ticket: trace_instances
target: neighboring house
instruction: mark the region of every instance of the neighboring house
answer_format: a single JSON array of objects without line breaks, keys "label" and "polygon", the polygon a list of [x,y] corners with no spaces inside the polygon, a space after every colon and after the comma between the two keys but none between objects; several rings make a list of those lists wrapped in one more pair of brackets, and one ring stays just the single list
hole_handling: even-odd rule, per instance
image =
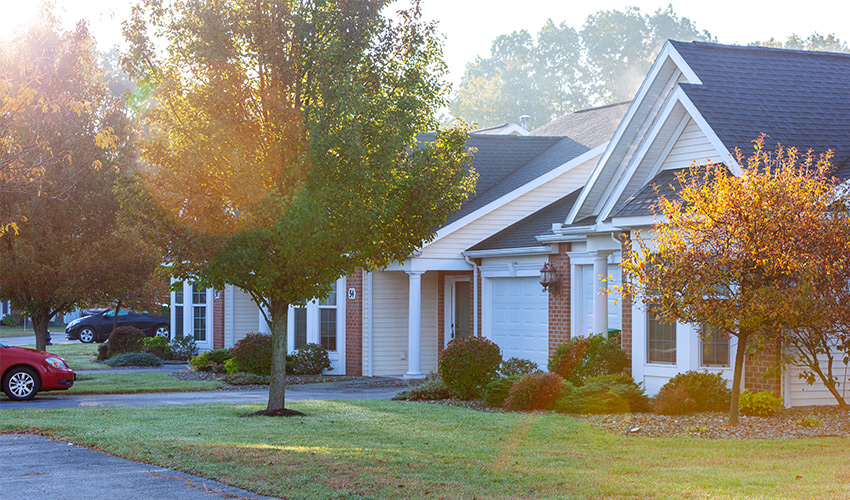
[{"label": "neighboring house", "polygon": [[10,301],[0,301],[0,320],[2,320],[6,315],[11,314],[11,306]]}]

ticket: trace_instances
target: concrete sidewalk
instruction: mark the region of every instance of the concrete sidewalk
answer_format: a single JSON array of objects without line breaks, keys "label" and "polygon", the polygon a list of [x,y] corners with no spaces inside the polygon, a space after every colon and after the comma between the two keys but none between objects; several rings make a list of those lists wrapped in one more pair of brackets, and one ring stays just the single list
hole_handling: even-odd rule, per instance
[{"label": "concrete sidewalk", "polygon": [[157,466],[127,460],[64,442],[52,441],[45,437],[28,435],[0,435],[0,481],[3,499],[109,500],[117,498],[124,500],[206,500],[219,498],[261,500],[274,498],[259,495],[215,481]]}]

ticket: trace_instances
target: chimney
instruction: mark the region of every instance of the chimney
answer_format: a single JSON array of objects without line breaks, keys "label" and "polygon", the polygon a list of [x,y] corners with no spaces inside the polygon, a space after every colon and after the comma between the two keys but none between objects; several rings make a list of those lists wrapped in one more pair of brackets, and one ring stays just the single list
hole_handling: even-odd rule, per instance
[{"label": "chimney", "polygon": [[530,116],[528,115],[521,115],[520,118],[521,126],[524,130],[528,131],[529,129]]}]

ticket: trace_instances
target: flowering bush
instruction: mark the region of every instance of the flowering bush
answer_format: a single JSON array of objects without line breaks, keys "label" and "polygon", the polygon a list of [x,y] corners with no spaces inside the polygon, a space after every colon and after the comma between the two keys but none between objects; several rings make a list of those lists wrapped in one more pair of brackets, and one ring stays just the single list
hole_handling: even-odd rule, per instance
[{"label": "flowering bush", "polygon": [[472,399],[479,396],[482,387],[495,378],[502,359],[499,347],[491,341],[482,337],[468,337],[466,338],[452,340],[441,354],[439,364],[439,373],[446,387],[462,399]]}]

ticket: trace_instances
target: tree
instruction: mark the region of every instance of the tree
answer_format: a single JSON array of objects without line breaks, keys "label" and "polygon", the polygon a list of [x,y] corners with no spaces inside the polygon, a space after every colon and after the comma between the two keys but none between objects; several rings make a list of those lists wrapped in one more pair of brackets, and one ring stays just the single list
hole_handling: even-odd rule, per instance
[{"label": "tree", "polygon": [[58,20],[48,15],[19,38],[3,46],[0,58],[0,71],[3,75],[2,90],[5,146],[3,150],[12,172],[39,172],[33,183],[11,181],[17,187],[4,190],[0,199],[0,221],[15,221],[16,229],[0,235],[0,300],[11,300],[13,307],[32,317],[38,349],[44,349],[49,319],[56,314],[93,299],[97,294],[108,292],[120,283],[131,289],[138,276],[125,273],[120,265],[137,259],[158,266],[159,257],[137,253],[143,245],[129,228],[119,222],[117,187],[132,164],[130,129],[121,103],[111,98],[96,63],[97,55],[85,24],[80,22],[72,31],[60,31]]},{"label": "tree", "polygon": [[557,24],[548,19],[535,39],[525,30],[499,36],[492,44],[490,58],[479,58],[468,64],[456,96],[451,104],[451,111],[458,118],[484,126],[516,121],[521,114],[530,114],[532,126],[539,126],[567,112],[597,104],[630,100],[666,39],[689,40],[712,40],[710,33],[698,31],[689,19],[679,17],[669,8],[644,16],[636,7],[622,11],[600,11],[589,16],[579,32],[563,23]]},{"label": "tree", "polygon": [[[328,294],[335,280],[359,267],[372,268],[408,258],[467,197],[474,184],[465,132],[458,128],[439,131],[433,140],[415,141],[417,133],[438,128],[433,113],[445,103],[444,67],[434,25],[421,22],[417,1],[394,22],[380,15],[386,2],[235,0],[203,2],[166,2],[148,0],[135,9],[124,30],[132,46],[125,68],[140,87],[154,89],[151,99],[139,110],[140,125],[149,134],[139,143],[142,156],[152,166],[143,174],[135,199],[136,211],[166,246],[174,275],[207,286],[235,285],[248,292],[264,313],[273,333],[272,377],[266,414],[289,414],[285,409],[285,367],[287,308]],[[166,51],[158,51],[152,44],[157,38],[167,41]]]},{"label": "tree", "polygon": [[771,38],[763,42],[759,41],[751,44],[752,45],[799,50],[809,50],[835,52],[850,52],[847,43],[839,39],[834,34],[830,34],[823,36],[815,33],[806,38],[793,34],[788,37],[785,42]]},{"label": "tree", "polygon": [[659,198],[655,211],[658,218],[651,241],[640,237],[637,248],[629,253],[624,262],[624,269],[630,276],[629,290],[660,318],[668,322],[679,321],[696,325],[701,332],[709,326],[737,339],[729,423],[737,424],[738,400],[745,352],[777,345],[782,340],[781,329],[786,326],[798,329],[813,325],[805,309],[812,305],[810,291],[817,290],[820,297],[829,296],[848,284],[828,276],[847,277],[847,264],[850,241],[846,212],[836,212],[837,182],[830,177],[830,153],[816,159],[812,154],[801,155],[793,148],[778,147],[773,153],[764,150],[764,136],[755,141],[754,153],[748,158],[737,152],[741,173],[733,176],[723,165],[693,167],[679,178],[678,199]]}]

